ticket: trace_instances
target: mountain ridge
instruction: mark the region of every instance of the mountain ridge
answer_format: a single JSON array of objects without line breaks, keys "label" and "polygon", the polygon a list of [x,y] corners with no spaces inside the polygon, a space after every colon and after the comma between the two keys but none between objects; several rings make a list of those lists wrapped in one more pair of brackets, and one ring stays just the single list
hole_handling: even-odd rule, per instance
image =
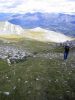
[{"label": "mountain ridge", "polygon": [[23,15],[19,14],[21,15],[18,14],[18,15],[14,17],[10,20],[8,21],[14,24],[19,25],[23,28],[26,29],[30,29],[34,28],[39,27],[50,30],[57,32],[60,32],[66,35],[70,36],[74,36],[75,38],[75,22],[74,24],[75,19],[75,15],[64,14],[60,13],[42,13],[39,12],[35,13],[31,13],[21,14]]}]

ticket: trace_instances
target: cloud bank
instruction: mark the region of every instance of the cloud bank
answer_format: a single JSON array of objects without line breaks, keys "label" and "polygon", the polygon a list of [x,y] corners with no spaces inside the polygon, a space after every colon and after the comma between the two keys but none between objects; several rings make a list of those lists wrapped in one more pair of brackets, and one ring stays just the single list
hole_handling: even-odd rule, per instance
[{"label": "cloud bank", "polygon": [[62,12],[63,13],[67,13],[72,14],[70,13],[75,13],[75,1],[73,0],[0,0],[0,12],[4,12],[9,13],[7,12],[16,13],[21,13],[34,12],[38,12],[36,11],[43,12],[49,12],[49,13],[53,12],[58,13]]}]

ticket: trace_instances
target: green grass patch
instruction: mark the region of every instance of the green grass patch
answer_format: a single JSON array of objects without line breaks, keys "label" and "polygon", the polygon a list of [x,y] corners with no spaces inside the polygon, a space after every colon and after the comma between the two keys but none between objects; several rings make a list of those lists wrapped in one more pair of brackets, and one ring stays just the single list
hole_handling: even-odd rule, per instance
[{"label": "green grass patch", "polygon": [[[49,58],[41,57],[28,57],[25,61],[14,64],[13,63],[10,67],[5,61],[0,60],[0,100],[75,100],[75,65],[74,56],[70,55],[70,56],[67,61],[65,61],[59,57],[50,59]],[[47,54],[46,53],[52,52],[56,53],[56,55],[63,52],[63,47],[54,47],[53,44],[44,43],[40,42],[28,41],[29,40],[24,41],[22,40],[18,42],[14,43],[8,45],[13,45],[17,47],[20,47],[24,49],[28,49],[29,51],[34,53],[35,52],[40,53],[41,51],[41,55],[43,53]],[[5,94],[5,92],[9,92],[9,95]]]}]

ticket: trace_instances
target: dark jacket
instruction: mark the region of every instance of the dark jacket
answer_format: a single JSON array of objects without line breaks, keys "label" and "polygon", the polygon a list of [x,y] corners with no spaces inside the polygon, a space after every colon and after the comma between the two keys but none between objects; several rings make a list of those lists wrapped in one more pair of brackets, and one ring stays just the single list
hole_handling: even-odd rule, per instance
[{"label": "dark jacket", "polygon": [[65,52],[68,53],[70,48],[69,46],[65,46]]}]

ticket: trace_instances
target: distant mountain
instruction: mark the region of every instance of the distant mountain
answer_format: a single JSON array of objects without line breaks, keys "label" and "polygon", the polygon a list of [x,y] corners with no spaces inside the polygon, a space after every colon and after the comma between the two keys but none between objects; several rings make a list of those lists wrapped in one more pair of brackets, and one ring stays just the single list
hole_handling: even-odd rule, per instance
[{"label": "distant mountain", "polygon": [[64,14],[60,13],[45,13],[38,12],[34,13],[29,13],[21,14],[17,13],[19,14],[14,13],[16,14],[10,13],[0,13],[0,21],[8,21],[13,24],[18,25],[25,29],[30,29],[38,27],[45,29],[47,29],[51,31],[60,32],[63,34],[70,36],[71,36],[75,37],[75,15]]},{"label": "distant mountain", "polygon": [[57,32],[60,32],[66,35],[73,36],[75,36],[75,15],[64,14],[58,13],[42,13],[39,12],[35,13],[31,13],[21,14],[17,14],[13,15],[11,20],[8,21],[14,24],[19,25],[23,28],[28,29],[30,29],[38,27],[46,29]]},{"label": "distant mountain", "polygon": [[0,22],[0,36],[5,36],[6,38],[9,34],[11,38],[13,35],[17,35],[21,37],[26,38],[32,39],[40,41],[44,41],[47,42],[45,41],[52,42],[62,42],[73,39],[61,33],[56,32],[47,30],[45,29],[43,29],[39,27],[31,29],[24,29],[19,26],[20,25],[15,25],[8,22]]}]

